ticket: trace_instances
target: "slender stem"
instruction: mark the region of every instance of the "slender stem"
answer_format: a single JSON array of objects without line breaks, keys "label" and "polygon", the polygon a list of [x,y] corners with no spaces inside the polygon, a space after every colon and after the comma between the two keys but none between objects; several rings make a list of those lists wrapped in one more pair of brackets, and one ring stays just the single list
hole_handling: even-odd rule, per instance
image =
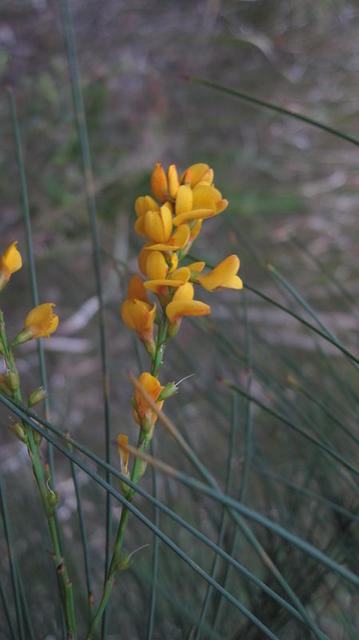
[{"label": "slender stem", "polygon": [[[34,477],[39,490],[43,508],[47,521],[53,548],[53,558],[57,573],[61,598],[65,614],[67,633],[67,640],[76,640],[77,636],[76,625],[72,591],[72,584],[69,578],[67,568],[62,555],[55,513],[56,495],[48,484],[44,467],[40,457],[40,441],[35,439],[33,430],[29,424],[23,421],[22,425],[24,429],[25,441],[32,466]],[[3,314],[0,309],[0,339],[2,347],[2,352],[7,369],[11,373],[17,378],[18,374],[13,352],[8,345]],[[20,386],[17,386],[12,393],[13,398],[17,404],[22,405],[22,396]]]},{"label": "slender stem", "polygon": [[[115,543],[114,549],[106,579],[100,603],[87,632],[86,640],[90,640],[103,616],[112,592],[115,580],[115,575],[119,568],[119,564],[121,559],[122,547],[129,515],[129,507],[123,506]],[[164,312],[159,325],[155,349],[152,359],[151,375],[157,377],[158,373],[163,361],[163,355],[167,340],[168,321]],[[142,478],[144,461],[138,457],[134,461],[130,480],[136,484]],[[137,445],[137,449],[141,452],[145,451],[151,439],[152,438],[141,428]],[[135,489],[129,489],[126,498],[131,503],[135,494]]]}]

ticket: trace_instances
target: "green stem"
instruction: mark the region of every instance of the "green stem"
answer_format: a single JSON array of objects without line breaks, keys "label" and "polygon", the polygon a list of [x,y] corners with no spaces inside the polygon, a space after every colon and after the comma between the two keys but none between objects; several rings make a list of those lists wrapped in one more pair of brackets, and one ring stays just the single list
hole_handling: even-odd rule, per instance
[{"label": "green stem", "polygon": [[[119,565],[121,558],[122,546],[129,516],[129,508],[123,507],[117,533],[113,554],[111,560],[100,603],[90,625],[87,633],[86,640],[91,640],[104,614],[114,586],[116,573],[119,569]],[[167,340],[168,321],[164,312],[158,330],[156,344],[152,360],[151,375],[157,377],[158,373],[163,361],[163,355]],[[137,484],[143,475],[143,469],[144,461],[138,457],[134,461],[131,476],[131,481]],[[152,438],[141,428],[137,445],[138,451],[144,452]],[[127,491],[126,498],[131,503],[136,491],[132,488]]]},{"label": "green stem", "polygon": [[[25,440],[36,483],[38,487],[44,512],[47,519],[53,550],[52,556],[54,561],[58,577],[60,594],[65,614],[68,640],[76,640],[77,636],[73,597],[72,590],[72,586],[64,559],[61,553],[61,548],[55,514],[56,497],[53,491],[49,488],[43,464],[40,457],[40,443],[35,440],[32,428],[24,422],[22,423],[25,433]],[[2,352],[8,371],[18,378],[18,373],[13,353],[8,345],[3,314],[0,309],[0,342],[2,346]],[[20,385],[12,391],[12,395],[17,404],[22,405],[22,397]]]}]

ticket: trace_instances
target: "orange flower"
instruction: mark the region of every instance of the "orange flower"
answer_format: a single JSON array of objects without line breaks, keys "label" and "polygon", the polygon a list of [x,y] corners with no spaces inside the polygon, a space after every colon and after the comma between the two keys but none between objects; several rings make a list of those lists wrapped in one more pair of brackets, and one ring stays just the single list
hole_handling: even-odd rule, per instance
[{"label": "orange flower", "polygon": [[[172,222],[172,212],[170,203],[167,202],[161,207],[159,211],[148,211],[136,222],[141,221],[141,229],[143,229],[143,234],[150,240],[155,243],[166,243],[169,239],[171,235],[173,223]],[[137,222],[134,228],[136,229]]]},{"label": "orange flower", "polygon": [[15,241],[9,246],[0,259],[0,291],[3,289],[9,280],[12,274],[19,270],[22,266],[22,259],[20,253],[16,247],[18,241]]},{"label": "orange flower", "polygon": [[166,306],[166,314],[171,324],[182,319],[185,316],[202,316],[210,314],[210,306],[200,301],[193,300],[194,294],[194,289],[192,283],[186,282],[182,287],[178,288],[173,297],[172,301]]},{"label": "orange flower", "polygon": [[150,248],[147,244],[141,251],[138,258],[138,263],[141,270],[144,275],[151,279],[161,279],[165,278],[168,272],[169,268],[165,258],[161,252],[156,250],[150,250]]},{"label": "orange flower", "polygon": [[190,270],[186,267],[182,267],[172,272],[168,278],[162,279],[157,279],[151,280],[144,282],[144,286],[149,290],[155,293],[160,296],[165,296],[168,291],[168,287],[172,288],[176,288],[180,287],[189,280],[190,276]]},{"label": "orange flower", "polygon": [[170,251],[176,251],[185,247],[189,241],[191,236],[191,231],[189,225],[184,224],[177,227],[173,234],[166,243],[150,244],[146,245],[146,250],[156,250],[169,252]]},{"label": "orange flower", "polygon": [[23,343],[33,338],[37,339],[43,337],[50,337],[50,335],[56,331],[59,322],[59,318],[53,311],[54,303],[43,303],[33,308],[26,317],[23,330],[18,334],[12,343],[13,346]]},{"label": "orange flower", "polygon": [[181,179],[182,184],[186,179],[192,188],[200,182],[204,182],[212,185],[214,174],[213,170],[206,164],[204,163],[197,163],[192,165],[182,174]]},{"label": "orange flower", "polygon": [[240,265],[240,261],[237,255],[230,255],[220,263],[208,274],[197,276],[196,281],[200,283],[203,287],[209,291],[213,291],[220,288],[230,288],[239,290],[243,288],[243,281],[236,275]]},{"label": "orange flower", "polygon": [[182,198],[178,206],[177,205],[178,197],[176,203],[176,215],[173,222],[176,226],[195,220],[201,220],[213,217],[223,212],[228,205],[228,201],[222,198],[222,193],[212,185],[200,181],[192,190],[189,185],[184,185],[179,188],[179,194],[181,189],[186,190],[186,192]]},{"label": "orange flower", "polygon": [[[134,418],[137,424],[143,425],[144,421],[148,421],[152,427],[155,423],[158,416],[152,409],[144,397],[140,390],[136,388],[134,398],[135,409],[134,410]],[[156,402],[161,392],[164,387],[160,384],[159,380],[148,372],[142,372],[138,380],[159,408],[161,409],[163,405],[163,400]]]},{"label": "orange flower", "polygon": [[151,305],[148,299],[147,292],[140,277],[136,276],[131,278],[128,291],[128,299],[123,302],[121,309],[122,318],[125,324],[131,329],[137,332],[140,338],[146,345],[150,351],[153,346],[153,328],[156,315],[156,304]]},{"label": "orange flower", "polygon": [[119,454],[121,463],[121,470],[124,475],[128,476],[128,470],[129,452],[126,447],[128,443],[128,436],[123,434],[119,434],[117,439],[118,449]]},{"label": "orange flower", "polygon": [[168,183],[165,171],[160,163],[156,163],[155,168],[151,176],[151,189],[153,194],[160,202],[164,202],[168,199],[169,195],[168,187]]}]

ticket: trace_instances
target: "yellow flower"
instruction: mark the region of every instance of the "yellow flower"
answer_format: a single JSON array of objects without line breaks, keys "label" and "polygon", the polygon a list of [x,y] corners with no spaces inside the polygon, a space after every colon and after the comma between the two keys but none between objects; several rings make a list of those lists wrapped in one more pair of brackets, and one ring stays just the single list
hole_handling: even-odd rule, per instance
[{"label": "yellow flower", "polygon": [[239,290],[243,288],[243,281],[236,275],[240,265],[240,261],[237,255],[230,255],[220,263],[208,274],[197,276],[196,281],[200,283],[203,287],[209,291],[213,291],[220,288],[230,288]]},{"label": "yellow flower", "polygon": [[130,299],[137,299],[150,304],[150,301],[146,290],[144,287],[143,281],[140,276],[136,275],[132,276],[129,283],[127,297]]},{"label": "yellow flower", "polygon": [[140,269],[144,275],[151,279],[161,279],[166,278],[167,272],[168,274],[169,267],[164,256],[160,251],[154,250],[150,250],[147,244],[140,252],[138,259],[138,262]]},{"label": "yellow flower", "polygon": [[212,185],[214,174],[213,170],[207,164],[203,163],[197,163],[192,165],[182,174],[181,178],[181,182],[184,182],[185,178],[192,188],[200,182],[205,182]]},{"label": "yellow flower", "polygon": [[[148,211],[139,219],[141,222],[143,230],[143,234],[153,242],[156,243],[166,243],[169,239],[171,235],[173,223],[172,222],[172,212],[170,203],[167,202],[161,207],[159,211]],[[134,228],[139,232],[138,229]]]},{"label": "yellow flower", "polygon": [[121,462],[121,472],[128,476],[128,471],[129,451],[125,448],[128,443],[128,436],[123,434],[119,434],[117,439],[118,449],[119,454]]},{"label": "yellow flower", "polygon": [[43,303],[33,308],[28,314],[25,320],[24,328],[15,338],[12,343],[12,347],[34,338],[36,339],[44,337],[50,337],[50,335],[56,331],[59,322],[59,318],[53,311],[54,303]]},{"label": "yellow flower", "polygon": [[[141,424],[144,420],[148,420],[152,426],[154,425],[158,417],[143,396],[140,390],[136,388],[134,398],[135,403],[134,418],[137,424]],[[153,376],[148,372],[142,372],[138,380],[159,408],[161,409],[163,405],[163,401],[156,402],[163,388],[158,379]]]},{"label": "yellow flower", "polygon": [[175,212],[176,216],[191,211],[193,208],[193,193],[191,187],[186,184],[180,186],[177,193],[175,208]]},{"label": "yellow flower", "polygon": [[171,302],[166,306],[166,314],[171,324],[175,323],[185,316],[202,316],[210,314],[210,306],[200,301],[193,300],[194,294],[194,289],[191,283],[188,282],[176,290]]},{"label": "yellow flower", "polygon": [[16,241],[9,246],[0,259],[0,291],[3,289],[9,280],[12,274],[21,269],[22,265],[22,260],[21,255],[16,247],[17,243]]},{"label": "yellow flower", "polygon": [[173,234],[166,243],[158,243],[154,245],[150,243],[146,246],[146,250],[156,250],[169,252],[170,251],[176,251],[185,247],[189,241],[191,236],[191,231],[189,225],[184,224],[177,227],[177,228]]},{"label": "yellow flower", "polygon": [[189,280],[190,276],[190,270],[186,267],[182,267],[172,272],[168,278],[151,280],[144,282],[144,286],[149,290],[155,293],[159,296],[161,296],[165,299],[168,294],[168,287],[172,288],[176,288],[180,287]]},{"label": "yellow flower", "polygon": [[147,292],[140,277],[136,276],[131,278],[128,291],[128,299],[123,302],[121,309],[121,315],[124,322],[129,328],[137,332],[140,338],[146,345],[150,351],[153,346],[153,330],[156,314],[156,304],[151,305],[148,299]]},{"label": "yellow flower", "polygon": [[160,207],[156,201],[150,196],[146,195],[147,196],[141,196],[136,199],[135,204],[135,211],[138,218],[142,217],[147,211],[151,210],[155,210],[159,211]]},{"label": "yellow flower", "polygon": [[164,202],[168,200],[169,194],[168,187],[168,183],[165,171],[160,163],[156,163],[155,168],[151,176],[151,189],[153,194],[160,202]]},{"label": "yellow flower", "polygon": [[[178,207],[177,204],[178,198],[176,204],[176,215],[172,222],[177,226],[195,220],[201,220],[213,217],[223,212],[228,205],[228,201],[222,198],[222,193],[212,185],[200,181],[192,190],[188,185],[184,185],[179,188],[179,194],[181,189],[186,190],[185,197],[184,195]],[[192,192],[190,197],[188,192]]]},{"label": "yellow flower", "polygon": [[57,330],[59,318],[53,311],[54,303],[44,303],[37,306],[30,311],[25,320],[25,329],[30,332],[32,338],[48,337]]}]

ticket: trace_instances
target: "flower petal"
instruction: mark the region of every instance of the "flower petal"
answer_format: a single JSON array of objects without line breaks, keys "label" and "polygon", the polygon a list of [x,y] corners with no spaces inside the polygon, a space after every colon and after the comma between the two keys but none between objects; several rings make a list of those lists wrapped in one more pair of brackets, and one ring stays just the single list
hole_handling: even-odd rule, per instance
[{"label": "flower petal", "polygon": [[166,314],[171,324],[184,316],[204,316],[210,314],[210,306],[200,301],[191,300],[187,301],[173,301],[168,304],[166,308]]},{"label": "flower petal", "polygon": [[156,163],[155,168],[151,176],[151,189],[154,196],[161,202],[165,202],[168,198],[168,184],[166,175],[164,169],[160,163]]},{"label": "flower petal", "polygon": [[182,225],[184,223],[195,220],[200,220],[209,218],[213,217],[217,215],[216,211],[212,209],[196,209],[198,210],[193,210],[176,215],[172,222],[176,226]]},{"label": "flower petal", "polygon": [[31,334],[33,338],[48,337],[57,330],[59,322],[59,318],[52,310],[55,305],[54,303],[43,303],[32,309],[26,317],[24,326]]},{"label": "flower petal", "polygon": [[147,196],[141,196],[136,199],[135,204],[135,211],[137,216],[140,217],[144,215],[147,211],[151,210],[155,211],[159,211],[160,208],[157,202],[150,196],[146,195]]},{"label": "flower petal", "polygon": [[241,289],[243,285],[241,279],[236,276],[240,263],[239,259],[237,255],[230,255],[215,267],[212,271],[207,274],[198,276],[197,280],[203,287],[209,291],[212,291],[221,287]]},{"label": "flower petal", "polygon": [[193,300],[194,294],[194,288],[192,284],[188,282],[187,282],[176,290],[172,301],[188,301]]},{"label": "flower petal", "polygon": [[136,299],[141,300],[149,304],[150,303],[143,281],[140,276],[136,275],[131,277],[129,284],[127,297],[130,299]]},{"label": "flower petal", "polygon": [[189,241],[191,235],[191,231],[189,225],[184,224],[179,226],[178,226],[174,233],[167,243],[160,243],[152,245],[148,244],[146,247],[147,250],[172,251],[178,250],[183,248]]},{"label": "flower petal", "polygon": [[171,164],[168,170],[168,186],[169,194],[172,199],[176,198],[179,186],[179,180],[177,171],[176,166],[175,164]]},{"label": "flower petal", "polygon": [[193,209],[193,193],[191,187],[188,185],[181,185],[178,190],[176,199],[175,210],[175,214],[178,215],[189,211]]}]

